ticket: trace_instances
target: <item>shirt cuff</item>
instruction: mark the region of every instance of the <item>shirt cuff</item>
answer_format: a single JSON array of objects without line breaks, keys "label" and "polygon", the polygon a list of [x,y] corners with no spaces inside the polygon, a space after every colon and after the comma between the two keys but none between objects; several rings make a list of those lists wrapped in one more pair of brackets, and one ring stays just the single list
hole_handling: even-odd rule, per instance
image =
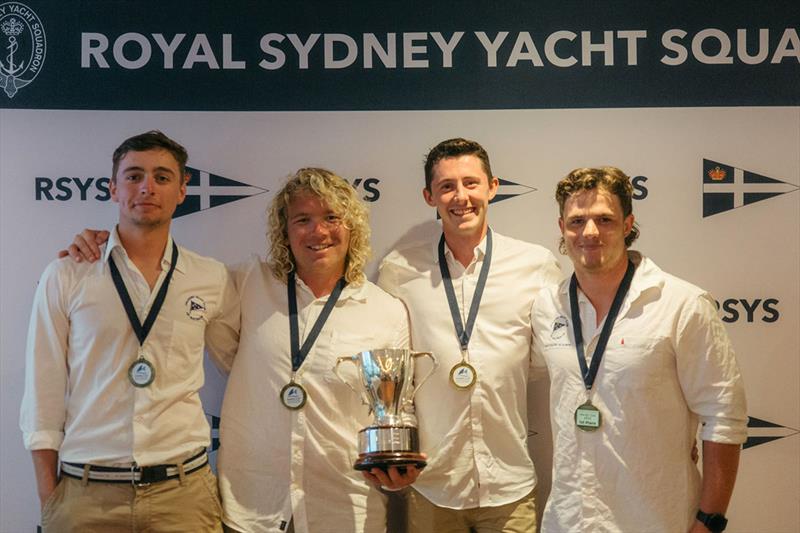
[{"label": "shirt cuff", "polygon": [[746,421],[742,421],[734,419],[716,419],[704,420],[701,418],[702,424],[700,432],[700,440],[726,444],[743,444],[747,439],[748,435]]},{"label": "shirt cuff", "polygon": [[64,433],[61,431],[51,431],[41,430],[43,431],[23,432],[24,447],[29,451],[46,449],[59,450],[64,438]]}]

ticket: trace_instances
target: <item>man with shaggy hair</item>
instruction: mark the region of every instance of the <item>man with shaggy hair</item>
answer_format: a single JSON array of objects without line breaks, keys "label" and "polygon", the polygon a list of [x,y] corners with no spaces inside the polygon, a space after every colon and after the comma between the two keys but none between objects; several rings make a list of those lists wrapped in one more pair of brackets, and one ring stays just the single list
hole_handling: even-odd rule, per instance
[{"label": "man with shaggy hair", "polygon": [[[269,212],[269,261],[250,261],[237,276],[242,299],[241,342],[229,379],[221,413],[220,484],[227,526],[242,532],[294,531],[300,533],[380,532],[386,530],[386,497],[354,471],[357,432],[372,421],[359,398],[331,372],[337,358],[372,348],[408,347],[408,322],[404,305],[367,280],[363,270],[370,255],[368,215],[353,186],[326,169],[304,168],[291,177],[273,199]],[[355,370],[349,366],[341,370],[351,383],[359,382]],[[291,341],[292,320],[296,321],[301,349]]]},{"label": "man with shaggy hair", "polygon": [[[582,531],[610,532],[649,531],[656,533],[723,531],[727,522],[724,515],[734,487],[741,443],[746,440],[746,409],[742,379],[727,335],[710,294],[659,269],[652,260],[629,248],[639,234],[632,211],[632,186],[627,175],[615,167],[576,169],[557,185],[562,252],[567,254],[575,267],[572,277],[542,291],[533,306],[532,321],[538,365],[546,365],[551,378],[550,401],[554,454],[552,488],[543,517],[542,532]],[[691,457],[699,424],[702,443],[702,477]]]}]

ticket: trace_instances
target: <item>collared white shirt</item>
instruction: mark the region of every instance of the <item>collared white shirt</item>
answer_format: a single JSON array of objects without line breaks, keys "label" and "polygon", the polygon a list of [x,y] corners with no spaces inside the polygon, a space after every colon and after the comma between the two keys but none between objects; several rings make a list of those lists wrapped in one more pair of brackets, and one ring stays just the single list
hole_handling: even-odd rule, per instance
[{"label": "collared white shirt", "polygon": [[[294,379],[307,393],[307,403],[299,410],[288,410],[279,399],[280,390],[289,382],[292,374],[288,309],[287,286],[272,275],[267,265],[255,260],[241,268],[236,280],[242,296],[242,321],[241,340],[222,406],[218,471],[226,525],[241,531],[255,533],[283,531],[293,517],[296,533],[377,532],[386,528],[385,497],[352,468],[357,457],[357,433],[373,421],[358,396],[334,374],[333,368],[338,357],[352,355],[368,349],[408,346],[408,318],[403,304],[369,282],[356,286],[347,285]],[[297,277],[298,322],[301,346],[307,337],[328,298],[315,298],[309,288]],[[360,386],[355,366],[343,362],[339,371],[358,391]]]},{"label": "collared white shirt", "polygon": [[[579,371],[568,296],[569,279],[541,293],[532,311],[537,363],[547,365],[551,382],[551,416],[554,444],[553,484],[542,522],[543,532],[647,532],[670,533],[688,530],[696,513],[702,480],[690,454],[700,422],[700,439],[737,445],[746,441],[746,407],[742,380],[730,342],[710,296],[701,289],[661,271],[653,262],[634,251],[628,254],[638,267],[615,323],[590,396],[603,417],[600,429],[589,433],[576,428],[574,420],[575,409],[586,401],[587,393]],[[591,360],[603,323],[597,326],[594,308],[581,291],[578,296],[587,363]]]},{"label": "collared white shirt", "polygon": [[[380,265],[379,285],[402,300],[409,310],[412,344],[415,350],[432,351],[440,363],[430,380],[420,387],[415,399],[422,451],[428,454],[428,465],[414,484],[415,489],[437,506],[459,509],[499,506],[525,497],[536,485],[536,475],[527,448],[527,385],[531,351],[530,308],[539,289],[560,279],[560,270],[554,256],[545,248],[493,233],[493,254],[487,281],[469,344],[468,361],[477,371],[477,382],[469,390],[460,390],[451,383],[449,377],[452,367],[463,360],[438,265],[438,234],[434,240],[392,251]],[[465,324],[485,255],[486,239],[476,248],[473,260],[465,269],[446,246],[446,256],[460,313]],[[432,367],[427,361],[421,361],[416,370],[416,380],[422,379]]]},{"label": "collared white shirt", "polygon": [[[161,263],[162,271],[153,289],[128,257],[114,229],[99,261],[78,263],[68,259],[53,261],[45,270],[36,289],[27,342],[25,385],[20,422],[26,449],[58,449],[61,461],[113,465],[148,465],[174,463],[209,445],[210,432],[198,392],[204,383],[203,352],[205,334],[218,353],[229,353],[238,340],[238,298],[223,264],[179,247],[179,257],[163,306],[141,349],[113,282],[108,261],[113,256],[142,324],[171,265],[173,238],[169,237]],[[134,387],[128,379],[128,369],[141,351],[156,370],[153,384],[143,388]]]}]

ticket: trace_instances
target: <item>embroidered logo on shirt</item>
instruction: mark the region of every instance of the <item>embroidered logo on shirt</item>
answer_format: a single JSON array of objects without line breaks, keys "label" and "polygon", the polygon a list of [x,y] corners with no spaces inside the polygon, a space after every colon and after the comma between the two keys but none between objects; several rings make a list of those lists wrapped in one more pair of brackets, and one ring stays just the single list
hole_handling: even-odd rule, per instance
[{"label": "embroidered logo on shirt", "polygon": [[195,320],[200,320],[205,317],[206,311],[206,306],[205,301],[201,298],[197,296],[192,296],[186,300],[187,311],[187,315],[190,319]]},{"label": "embroidered logo on shirt", "polygon": [[556,318],[553,324],[551,333],[551,337],[553,340],[563,338],[567,334],[568,326],[568,320],[565,316],[561,315]]}]

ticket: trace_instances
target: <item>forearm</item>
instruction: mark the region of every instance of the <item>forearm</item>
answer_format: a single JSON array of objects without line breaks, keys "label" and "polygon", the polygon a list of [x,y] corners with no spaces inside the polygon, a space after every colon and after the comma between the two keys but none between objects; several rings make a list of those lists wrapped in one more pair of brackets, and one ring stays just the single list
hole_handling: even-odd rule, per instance
[{"label": "forearm", "polygon": [[708,441],[703,441],[703,481],[699,508],[707,513],[715,513],[724,514],[727,509],[733,489],[738,469],[740,450],[740,444],[725,444]]},{"label": "forearm", "polygon": [[35,473],[39,498],[42,506],[58,484],[58,450],[43,449],[41,450],[34,450],[31,452]]}]

